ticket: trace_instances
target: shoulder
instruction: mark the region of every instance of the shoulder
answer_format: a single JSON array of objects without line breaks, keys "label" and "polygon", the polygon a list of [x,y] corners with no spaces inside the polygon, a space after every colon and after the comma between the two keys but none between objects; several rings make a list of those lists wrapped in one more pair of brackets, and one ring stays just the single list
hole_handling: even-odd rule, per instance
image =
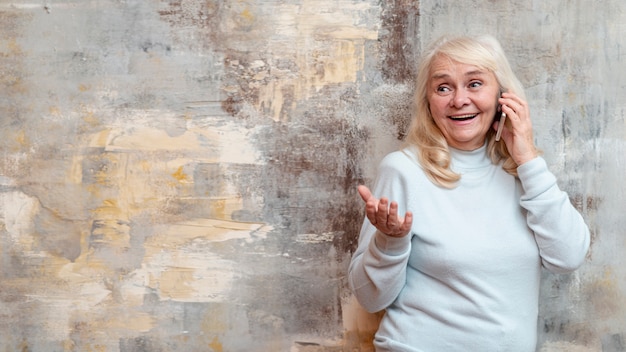
[{"label": "shoulder", "polygon": [[416,169],[420,169],[418,159],[414,152],[410,149],[406,148],[396,151],[392,152],[386,155],[382,160],[379,165],[380,169],[389,169],[406,170],[410,169],[412,170]]},{"label": "shoulder", "polygon": [[410,149],[403,149],[387,154],[382,160],[379,165],[378,172],[379,177],[386,178],[398,178],[407,181],[415,182],[426,177],[424,172],[420,165],[416,154]]}]

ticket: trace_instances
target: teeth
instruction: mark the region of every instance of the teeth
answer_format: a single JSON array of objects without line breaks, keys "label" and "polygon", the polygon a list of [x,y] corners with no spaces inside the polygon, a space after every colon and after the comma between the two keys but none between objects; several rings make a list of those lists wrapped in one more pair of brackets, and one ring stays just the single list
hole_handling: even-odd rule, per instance
[{"label": "teeth", "polygon": [[467,114],[469,115],[453,116],[452,118],[452,116],[449,118],[456,120],[462,120],[474,118],[477,115],[475,114]]}]

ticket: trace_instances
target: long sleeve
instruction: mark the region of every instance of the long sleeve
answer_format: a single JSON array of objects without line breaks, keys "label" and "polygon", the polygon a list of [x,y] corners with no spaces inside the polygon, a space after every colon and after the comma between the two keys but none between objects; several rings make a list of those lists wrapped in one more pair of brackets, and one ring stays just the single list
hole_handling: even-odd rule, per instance
[{"label": "long sleeve", "polygon": [[583,263],[590,244],[590,236],[588,228],[579,212],[572,205],[567,194],[558,188],[555,176],[549,171],[544,158],[538,157],[518,167],[518,174],[523,187],[524,193],[521,198],[520,205],[527,210],[527,222],[529,227],[534,233],[542,261],[543,266],[554,273],[565,273],[575,270]]},{"label": "long sleeve", "polygon": [[[411,234],[400,238],[388,236],[380,232],[365,218],[360,234],[358,247],[352,258],[349,269],[349,283],[359,303],[368,311],[375,312],[384,309],[393,302],[406,283],[407,262],[409,258]],[[405,167],[409,160],[403,154],[391,154],[382,161],[380,165],[377,181],[373,189],[373,195],[378,198],[385,197],[398,203],[399,214],[405,214],[407,206],[409,194],[406,180],[400,168],[402,162]]]}]

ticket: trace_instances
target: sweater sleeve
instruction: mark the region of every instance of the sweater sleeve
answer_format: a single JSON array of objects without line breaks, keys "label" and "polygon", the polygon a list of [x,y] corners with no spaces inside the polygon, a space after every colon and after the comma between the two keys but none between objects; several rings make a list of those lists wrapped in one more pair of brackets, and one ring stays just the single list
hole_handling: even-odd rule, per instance
[{"label": "sweater sleeve", "polygon": [[[410,250],[411,233],[401,238],[388,236],[379,231],[365,218],[360,232],[358,246],[350,262],[348,277],[350,286],[360,304],[369,312],[374,312],[382,310],[389,306],[396,298],[406,283],[406,271]],[[407,207],[407,194],[406,179],[399,170],[400,165],[391,158],[387,156],[381,163],[376,184],[373,189],[373,195],[378,198],[385,197],[398,203],[399,214],[405,214]]]},{"label": "sweater sleeve", "polygon": [[554,273],[565,273],[575,270],[584,262],[590,243],[590,237],[589,230],[581,215],[571,203],[567,194],[559,189],[554,175],[550,172],[544,159],[538,157],[518,167],[518,174],[524,191],[519,204],[527,211],[527,224],[534,233],[539,250],[543,266]]}]

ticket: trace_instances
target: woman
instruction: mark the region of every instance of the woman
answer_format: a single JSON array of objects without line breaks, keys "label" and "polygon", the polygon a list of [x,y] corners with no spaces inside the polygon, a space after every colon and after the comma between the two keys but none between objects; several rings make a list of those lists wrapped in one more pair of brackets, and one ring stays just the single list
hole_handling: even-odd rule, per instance
[{"label": "woman", "polygon": [[[385,157],[381,163],[373,193],[365,186],[358,187],[365,204],[366,216],[349,270],[349,283],[362,307],[372,312],[386,310],[374,340],[377,351],[506,351],[535,352],[537,340],[538,299],[541,266],[555,273],[567,273],[579,267],[584,261],[590,242],[589,231],[583,219],[556,184],[556,180],[534,146],[529,109],[520,83],[513,73],[500,45],[493,37],[485,36],[476,38],[463,37],[439,40],[425,53],[418,71],[416,91],[416,113],[409,128],[406,147]],[[495,140],[501,113],[506,114],[500,141]]]}]

